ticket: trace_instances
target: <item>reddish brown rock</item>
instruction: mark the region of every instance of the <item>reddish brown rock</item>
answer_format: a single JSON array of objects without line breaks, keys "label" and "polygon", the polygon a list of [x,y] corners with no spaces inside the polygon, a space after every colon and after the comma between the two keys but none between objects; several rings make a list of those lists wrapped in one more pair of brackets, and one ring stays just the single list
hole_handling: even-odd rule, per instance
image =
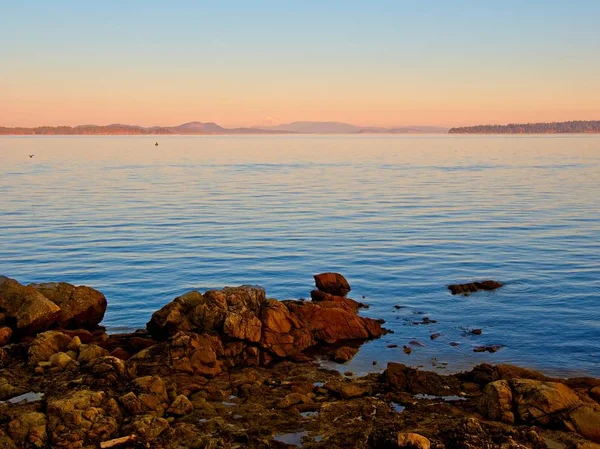
[{"label": "reddish brown rock", "polygon": [[260,316],[262,323],[262,336],[260,346],[279,357],[288,357],[296,354],[311,346],[315,343],[310,333],[304,329],[302,324],[296,316],[291,313],[284,303],[274,300],[268,300],[263,307]]},{"label": "reddish brown rock", "polygon": [[22,285],[15,280],[6,277],[0,276],[0,311],[12,328],[14,332],[20,335],[29,335],[44,331],[54,326],[57,318],[60,312],[60,308],[35,289],[32,287]]},{"label": "reddish brown rock", "polygon": [[82,328],[87,329],[91,329],[96,328],[103,318],[107,307],[107,303],[106,299],[102,293],[92,288],[84,286],[75,286],[64,282],[54,283],[32,284],[29,286],[34,288],[59,307],[60,311],[58,316],[56,325],[60,327],[76,329]]},{"label": "reddish brown rock", "polygon": [[337,296],[333,295],[317,290],[313,290],[311,293],[311,299],[315,302],[330,301],[334,302],[343,303],[351,309],[356,311],[361,308],[366,308],[368,307],[364,304],[356,301],[352,299],[341,296]]},{"label": "reddish brown rock", "polygon": [[10,339],[12,335],[12,329],[9,327],[0,327],[0,346],[3,346],[9,343]]},{"label": "reddish brown rock", "polygon": [[353,358],[358,352],[358,348],[351,347],[347,346],[342,347],[338,348],[330,354],[330,359],[338,363],[343,363],[347,362]]},{"label": "reddish brown rock", "polygon": [[513,395],[510,386],[506,380],[499,380],[490,383],[485,387],[481,401],[480,408],[483,415],[493,420],[504,422],[508,424],[513,424],[515,419],[513,411]]},{"label": "reddish brown rock", "polygon": [[52,355],[66,350],[71,340],[69,336],[57,331],[47,331],[38,335],[31,344],[28,350],[28,362],[30,366],[34,366],[41,362],[48,361]]},{"label": "reddish brown rock", "polygon": [[319,304],[299,302],[284,302],[289,310],[299,319],[301,323],[311,334],[316,341],[334,344],[346,340],[360,339],[364,340],[381,336],[382,332],[380,323],[372,319],[360,317],[354,312],[342,304],[333,302],[323,302]]},{"label": "reddish brown rock", "polygon": [[332,295],[339,296],[345,296],[351,289],[350,285],[344,277],[344,276],[338,273],[329,273],[324,273],[318,274],[314,276],[315,282],[317,289],[323,292],[328,293]]}]

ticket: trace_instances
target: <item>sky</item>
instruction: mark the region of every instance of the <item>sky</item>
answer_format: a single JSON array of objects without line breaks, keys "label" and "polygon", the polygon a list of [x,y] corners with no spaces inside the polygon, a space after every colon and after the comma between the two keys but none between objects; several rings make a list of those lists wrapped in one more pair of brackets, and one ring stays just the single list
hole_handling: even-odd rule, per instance
[{"label": "sky", "polygon": [[227,127],[268,125],[300,120],[337,121],[376,126],[429,125],[456,126],[473,124],[600,119],[600,1],[511,0],[497,1],[466,0],[378,1],[276,1],[246,0],[198,1],[108,0],[100,2],[29,0],[0,0],[0,126],[74,125],[119,123],[170,126],[189,121],[213,121]]}]

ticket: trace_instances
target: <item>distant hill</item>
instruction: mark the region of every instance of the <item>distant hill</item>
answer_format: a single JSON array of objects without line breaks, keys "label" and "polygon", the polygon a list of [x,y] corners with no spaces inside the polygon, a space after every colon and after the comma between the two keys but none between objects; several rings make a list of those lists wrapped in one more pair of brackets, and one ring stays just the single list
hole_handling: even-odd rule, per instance
[{"label": "distant hill", "polygon": [[393,128],[377,127],[363,127],[341,122],[296,121],[295,122],[273,126],[260,127],[260,129],[278,131],[283,131],[293,133],[318,134],[347,134],[370,133],[444,133],[448,131],[448,128],[428,126],[397,127]]},{"label": "distant hill", "polygon": [[568,133],[600,133],[600,121],[571,121],[567,122],[537,123],[499,125],[481,125],[466,127],[451,128],[448,132],[452,134],[523,134],[534,133],[545,134]]},{"label": "distant hill", "polygon": [[448,128],[422,126],[392,128],[372,127],[362,127],[340,122],[314,122],[308,121],[296,122],[274,126],[246,128],[225,128],[213,122],[200,122],[194,121],[175,126],[159,126],[145,127],[120,124],[100,125],[58,126],[54,127],[46,126],[31,128],[18,127],[12,128],[0,127],[0,135],[225,135],[232,134],[236,135],[249,134],[349,134],[372,133],[446,133]]}]

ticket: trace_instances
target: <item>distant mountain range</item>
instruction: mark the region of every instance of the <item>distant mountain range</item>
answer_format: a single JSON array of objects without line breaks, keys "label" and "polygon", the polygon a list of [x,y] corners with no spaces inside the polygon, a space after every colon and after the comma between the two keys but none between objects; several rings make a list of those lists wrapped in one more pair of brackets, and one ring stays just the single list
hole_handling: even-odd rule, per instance
[{"label": "distant mountain range", "polygon": [[600,133],[600,121],[570,121],[568,122],[536,123],[520,124],[496,125],[479,125],[475,126],[451,128],[448,132],[452,134],[545,134],[568,133]]},{"label": "distant mountain range", "polygon": [[46,126],[31,128],[18,127],[12,128],[0,127],[0,135],[208,135],[273,134],[341,134],[384,133],[403,134],[412,133],[446,133],[448,128],[425,126],[419,126],[388,128],[374,127],[362,127],[340,122],[314,122],[304,121],[274,126],[239,128],[225,128],[213,122],[192,122],[170,127],[159,126],[145,127],[133,125],[116,124],[108,125],[98,125],[60,126],[54,127]]}]

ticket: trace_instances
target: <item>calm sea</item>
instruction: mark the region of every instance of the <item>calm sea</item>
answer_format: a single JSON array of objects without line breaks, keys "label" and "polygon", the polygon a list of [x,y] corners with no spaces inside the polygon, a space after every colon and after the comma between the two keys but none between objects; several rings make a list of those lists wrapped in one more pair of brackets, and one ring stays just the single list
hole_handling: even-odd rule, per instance
[{"label": "calm sea", "polygon": [[[482,362],[511,362],[562,375],[600,375],[600,136],[574,136],[431,136],[105,137],[0,137],[0,272],[23,282],[63,281],[92,286],[104,292],[110,302],[104,323],[111,333],[144,327],[152,312],[189,289],[203,290],[250,283],[264,286],[269,296],[281,299],[309,297],[315,272],[340,271],[354,287],[350,296],[372,305],[365,315],[384,318],[394,333],[365,345],[347,369],[362,372],[381,367],[387,359],[451,372]],[[464,297],[450,296],[446,284],[489,278],[507,283],[501,290]],[[475,345],[503,344],[498,353],[473,353]],[[406,356],[401,348],[413,339],[423,343]],[[414,325],[425,317],[438,322],[426,325]],[[482,336],[469,335],[471,328],[482,328]],[[440,332],[440,338],[431,341],[430,334]]]}]

